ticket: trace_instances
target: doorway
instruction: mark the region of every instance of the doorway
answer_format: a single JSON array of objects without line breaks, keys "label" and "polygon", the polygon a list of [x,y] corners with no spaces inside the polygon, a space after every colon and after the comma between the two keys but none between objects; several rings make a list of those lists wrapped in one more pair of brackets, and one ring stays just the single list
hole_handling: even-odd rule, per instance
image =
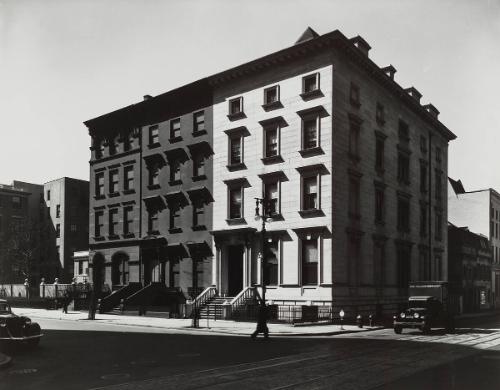
[{"label": "doorway", "polygon": [[228,246],[227,258],[228,272],[228,295],[233,297],[242,291],[243,287],[243,261],[244,245],[234,245],[232,246]]}]

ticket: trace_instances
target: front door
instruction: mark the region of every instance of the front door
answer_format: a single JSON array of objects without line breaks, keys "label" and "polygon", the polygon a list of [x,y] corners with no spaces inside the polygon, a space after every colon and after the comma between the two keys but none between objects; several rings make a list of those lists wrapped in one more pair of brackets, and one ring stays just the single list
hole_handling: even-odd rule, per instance
[{"label": "front door", "polygon": [[236,245],[234,246],[228,246],[227,262],[228,266],[228,295],[233,297],[243,290],[243,253],[244,249],[243,245]]}]

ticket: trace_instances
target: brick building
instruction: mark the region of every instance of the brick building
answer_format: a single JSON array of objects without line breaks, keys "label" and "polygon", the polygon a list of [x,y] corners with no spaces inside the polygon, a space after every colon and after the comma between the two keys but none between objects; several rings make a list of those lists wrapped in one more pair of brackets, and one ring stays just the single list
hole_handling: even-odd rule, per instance
[{"label": "brick building", "polygon": [[465,227],[458,227],[452,224],[448,224],[448,252],[449,258],[448,262],[449,270],[449,282],[459,288],[459,292],[461,296],[461,311],[464,313],[475,312],[492,308],[491,272],[492,256],[491,249],[488,238],[470,231]]},{"label": "brick building", "polygon": [[[211,284],[211,238],[210,233],[212,217],[212,119],[211,96],[204,80],[155,97],[146,95],[141,102],[85,122],[92,140],[90,199],[90,267],[94,283],[107,285],[113,290],[120,290],[122,300],[136,293],[143,299],[149,299],[151,294],[160,294],[167,302],[169,294],[175,296],[178,303],[197,293],[191,289],[205,287]],[[158,287],[155,291],[147,287],[151,285]],[[192,277],[194,268],[198,278]]]},{"label": "brick building", "polygon": [[500,307],[500,194],[494,189],[486,189],[466,192],[460,180],[456,181],[450,178],[448,182],[448,206],[449,222],[457,226],[468,226],[472,231],[485,236],[488,238],[492,253],[491,279],[493,299],[495,307]]}]

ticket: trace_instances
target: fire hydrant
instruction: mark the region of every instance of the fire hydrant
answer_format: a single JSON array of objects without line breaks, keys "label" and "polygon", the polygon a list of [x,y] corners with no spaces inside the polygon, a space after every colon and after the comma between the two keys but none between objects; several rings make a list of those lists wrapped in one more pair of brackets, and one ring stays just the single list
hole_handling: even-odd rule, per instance
[{"label": "fire hydrant", "polygon": [[362,328],[363,326],[363,319],[361,315],[359,313],[356,318],[356,321],[359,328]]}]

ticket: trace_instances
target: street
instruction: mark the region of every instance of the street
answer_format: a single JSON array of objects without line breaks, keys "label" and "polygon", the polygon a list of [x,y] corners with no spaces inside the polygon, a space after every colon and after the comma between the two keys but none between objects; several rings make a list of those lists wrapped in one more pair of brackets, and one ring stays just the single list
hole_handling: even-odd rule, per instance
[{"label": "street", "polygon": [[261,339],[253,341],[248,337],[232,336],[191,335],[155,328],[120,326],[88,321],[37,319],[46,333],[39,348],[32,351],[24,349],[12,352],[14,363],[8,368],[0,371],[0,389],[83,389],[100,388],[123,389],[190,389],[194,388],[241,389],[303,389],[320,388],[379,389],[461,388],[489,388],[500,379],[500,319],[495,317],[462,320],[455,335],[447,335],[438,329],[425,336],[419,332],[407,330],[401,335],[395,335],[391,329],[324,337],[276,337],[268,341]]}]

